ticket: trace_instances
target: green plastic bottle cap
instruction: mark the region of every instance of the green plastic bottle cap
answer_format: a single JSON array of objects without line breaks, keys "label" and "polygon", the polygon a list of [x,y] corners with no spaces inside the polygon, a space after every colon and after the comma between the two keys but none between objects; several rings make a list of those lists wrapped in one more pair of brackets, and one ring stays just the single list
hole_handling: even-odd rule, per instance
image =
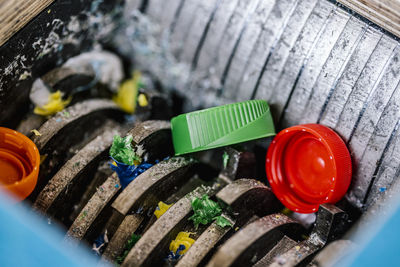
[{"label": "green plastic bottle cap", "polygon": [[243,102],[237,103],[202,110],[180,115],[171,119],[171,123],[173,143],[175,151],[175,155],[179,155],[220,147],[275,135],[275,130],[269,107],[266,101],[262,100],[251,100]]}]

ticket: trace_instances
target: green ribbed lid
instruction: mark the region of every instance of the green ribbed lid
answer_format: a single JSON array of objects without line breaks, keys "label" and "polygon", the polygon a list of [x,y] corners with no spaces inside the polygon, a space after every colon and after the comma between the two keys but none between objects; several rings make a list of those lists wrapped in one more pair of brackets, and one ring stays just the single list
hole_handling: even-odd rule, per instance
[{"label": "green ribbed lid", "polygon": [[194,152],[220,147],[243,142],[275,135],[275,130],[269,107],[266,101],[262,100],[248,100],[250,101],[241,102],[197,111],[185,114],[172,118],[171,123],[173,142],[175,150],[175,155],[179,155]]}]

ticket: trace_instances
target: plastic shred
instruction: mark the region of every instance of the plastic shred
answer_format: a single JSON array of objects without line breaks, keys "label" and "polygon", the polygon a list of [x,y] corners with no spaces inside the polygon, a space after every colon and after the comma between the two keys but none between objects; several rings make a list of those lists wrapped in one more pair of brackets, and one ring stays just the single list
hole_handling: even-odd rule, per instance
[{"label": "plastic shred", "polygon": [[118,176],[121,186],[122,190],[123,189],[138,176],[142,173],[148,169],[153,166],[153,164],[147,163],[143,163],[137,166],[133,165],[129,165],[122,163],[111,157],[115,162],[118,165],[116,166],[111,163],[109,164],[112,170],[116,172]]},{"label": "plastic shred", "polygon": [[221,227],[223,228],[228,226],[231,227],[233,226],[231,222],[226,218],[222,216],[218,216],[216,219],[216,224]]},{"label": "plastic shred", "polygon": [[107,235],[107,229],[105,232],[98,237],[96,239],[93,244],[92,249],[95,255],[99,256],[102,254],[104,247],[105,244],[109,242]]},{"label": "plastic shred", "polygon": [[61,91],[57,91],[54,93],[50,94],[48,98],[48,102],[45,105],[41,106],[36,106],[34,110],[34,114],[45,116],[49,116],[61,111],[71,102],[72,98],[71,96],[65,100],[62,99],[62,95]]},{"label": "plastic shred", "polygon": [[124,252],[119,256],[116,259],[116,263],[118,264],[122,264],[122,263],[125,259],[129,252],[132,248],[137,242],[141,237],[140,235],[132,234],[131,238],[129,239],[124,248]]},{"label": "plastic shred", "polygon": [[34,129],[29,132],[31,132],[36,136],[41,136],[42,135],[38,130]]},{"label": "plastic shred", "polygon": [[229,160],[229,156],[227,152],[225,151],[222,157],[223,159],[223,167],[226,168]]},{"label": "plastic shred", "polygon": [[125,81],[121,84],[118,90],[118,94],[113,97],[113,101],[124,111],[128,113],[132,113],[135,111],[136,107],[137,97],[140,84],[140,80],[141,74],[139,71],[135,71],[133,74],[132,78]]},{"label": "plastic shred", "polygon": [[285,215],[289,216],[290,215],[293,213],[292,211],[285,207],[281,212],[282,213]]},{"label": "plastic shred", "polygon": [[69,118],[71,116],[69,112],[67,111],[63,111],[63,113],[62,113],[64,117]]},{"label": "plastic shred", "polygon": [[220,215],[222,211],[221,207],[215,202],[209,199],[208,195],[206,194],[199,198],[194,198],[191,203],[194,214],[188,220],[192,220],[197,230],[199,224],[201,224],[205,225],[213,221],[216,217]]},{"label": "plastic shred", "polygon": [[47,154],[43,154],[45,155],[40,155],[40,164],[41,164],[46,160],[47,156]]},{"label": "plastic shred", "polygon": [[128,165],[136,165],[140,164],[141,160],[139,156],[137,156],[133,149],[131,144],[133,139],[134,138],[130,135],[129,135],[123,138],[115,134],[112,145],[109,152],[111,157],[116,161]]},{"label": "plastic shred", "polygon": [[187,252],[187,251],[192,245],[195,241],[195,240],[189,237],[191,233],[187,232],[179,232],[175,240],[172,240],[169,247],[170,251],[169,256],[168,254],[168,259],[172,259],[174,260],[178,259]]},{"label": "plastic shred", "polygon": [[181,251],[185,250],[186,249],[185,245],[181,244],[181,246],[180,244],[176,252],[177,253],[175,253],[171,251],[169,253],[167,259],[171,261],[177,261],[182,255],[181,256]]},{"label": "plastic shred", "polygon": [[139,94],[138,98],[138,102],[139,106],[143,107],[148,106],[148,101],[146,95],[142,94]]},{"label": "plastic shred", "polygon": [[174,204],[167,204],[161,201],[158,204],[158,206],[154,212],[154,214],[157,218],[158,219]]}]

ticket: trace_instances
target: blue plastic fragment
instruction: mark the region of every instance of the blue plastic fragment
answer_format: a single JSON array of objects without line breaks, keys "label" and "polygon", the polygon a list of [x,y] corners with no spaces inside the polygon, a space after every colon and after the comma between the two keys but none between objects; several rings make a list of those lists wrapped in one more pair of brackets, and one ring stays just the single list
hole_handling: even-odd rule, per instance
[{"label": "blue plastic fragment", "polygon": [[93,244],[92,250],[93,252],[96,256],[100,256],[102,253],[104,248],[104,244],[107,243],[108,243],[107,232],[104,233],[97,237]]},{"label": "blue plastic fragment", "polygon": [[385,192],[386,191],[386,187],[380,187],[379,191],[381,192]]},{"label": "blue plastic fragment", "polygon": [[124,118],[127,123],[133,123],[137,120],[137,116],[135,115],[130,114],[126,114],[125,116],[124,114]]},{"label": "blue plastic fragment", "polygon": [[167,257],[167,260],[178,260],[182,255],[181,256],[179,252],[180,252],[186,249],[185,245],[181,244],[181,246],[180,244],[176,252],[177,253],[175,253],[171,251],[169,253]]},{"label": "blue plastic fragment", "polygon": [[141,208],[140,206],[136,212],[137,214],[141,214],[142,213],[144,209],[142,205]]},{"label": "blue plastic fragment", "polygon": [[116,172],[118,176],[120,181],[121,187],[123,189],[132,181],[138,176],[142,173],[154,165],[149,163],[144,162],[137,166],[133,165],[128,165],[120,162],[111,157],[111,159],[112,159],[116,162],[117,166],[116,166],[111,163],[109,163],[110,166],[112,170]]}]

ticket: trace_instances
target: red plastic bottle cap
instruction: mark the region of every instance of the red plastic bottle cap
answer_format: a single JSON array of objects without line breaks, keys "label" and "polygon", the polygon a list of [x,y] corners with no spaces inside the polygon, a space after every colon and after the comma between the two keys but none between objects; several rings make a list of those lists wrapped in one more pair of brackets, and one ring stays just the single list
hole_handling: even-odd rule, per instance
[{"label": "red plastic bottle cap", "polygon": [[0,127],[0,187],[10,192],[16,196],[18,200],[23,200],[32,192],[36,185],[38,177],[40,160],[40,155],[36,146],[28,137],[18,132],[8,128]]},{"label": "red plastic bottle cap", "polygon": [[351,159],[350,154],[345,144],[338,134],[329,128],[318,124],[308,124],[291,127],[280,132],[273,140],[268,150],[266,160],[266,171],[269,182],[273,191],[280,201],[289,209],[301,213],[309,213],[316,212],[320,204],[327,203],[335,203],[343,197],[347,190],[350,184],[352,172]]}]

